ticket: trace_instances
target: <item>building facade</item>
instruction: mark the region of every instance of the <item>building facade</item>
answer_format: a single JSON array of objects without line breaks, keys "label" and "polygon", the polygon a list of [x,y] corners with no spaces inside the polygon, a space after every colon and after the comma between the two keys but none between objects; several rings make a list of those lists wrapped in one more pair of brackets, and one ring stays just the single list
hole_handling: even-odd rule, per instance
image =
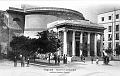
[{"label": "building facade", "polygon": [[103,40],[104,49],[112,48],[113,50],[114,51],[119,44],[120,46],[120,15],[119,17],[120,13],[120,10],[113,10],[115,11],[105,12],[107,13],[102,13],[98,15],[98,24],[103,25],[105,25],[103,26],[107,29],[104,31],[104,42]]},{"label": "building facade", "polygon": [[[102,43],[103,37],[103,33],[105,28],[103,27],[98,26],[98,25],[93,23],[89,21],[83,20],[61,20],[54,22],[48,25],[48,28],[57,28],[58,35],[60,36],[58,36],[61,40],[62,38],[63,45],[60,51],[60,55],[64,55],[64,54],[70,57],[74,56],[78,56],[78,57],[82,55],[86,57],[91,56],[101,56],[103,48],[102,44],[104,43]],[[100,49],[98,51],[97,43],[98,39],[97,39],[99,34],[100,38],[100,46],[99,44]]]},{"label": "building facade", "polygon": [[[61,55],[65,55],[63,54],[70,56],[68,57],[76,56],[80,56],[81,54],[85,56],[96,56],[100,54],[101,54],[103,46],[102,45],[104,29],[106,29],[102,26],[98,26],[100,25],[91,22],[85,19],[82,13],[79,12],[74,10],[62,8],[48,7],[39,7],[29,8],[25,7],[21,8],[16,8],[10,7],[8,10],[4,11],[5,16],[5,20],[4,21],[6,25],[8,32],[7,31],[8,40],[6,40],[7,45],[9,46],[10,41],[11,41],[13,36],[17,36],[21,35],[30,36],[32,35],[32,33],[37,32],[35,33],[45,30],[51,30],[56,29],[58,34],[58,38],[60,38],[61,39],[63,44],[61,48],[60,49],[59,54]],[[98,40],[100,41],[99,46],[97,46],[98,42]],[[101,38],[97,39],[99,34],[100,37]],[[99,47],[99,51],[98,49]]]}]

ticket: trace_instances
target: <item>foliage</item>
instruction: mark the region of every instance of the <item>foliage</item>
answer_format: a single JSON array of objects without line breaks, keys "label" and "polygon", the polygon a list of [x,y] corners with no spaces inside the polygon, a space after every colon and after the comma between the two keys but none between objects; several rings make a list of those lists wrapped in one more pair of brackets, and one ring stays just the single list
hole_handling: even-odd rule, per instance
[{"label": "foliage", "polygon": [[25,56],[32,55],[36,54],[35,53],[35,52],[44,53],[52,52],[56,52],[59,47],[61,46],[60,41],[56,36],[56,33],[54,32],[44,31],[42,32],[38,32],[37,36],[39,36],[39,38],[37,39],[33,38],[35,39],[32,39],[28,37],[22,36],[17,36],[19,37],[14,36],[12,41],[10,43],[10,47],[12,48],[13,52],[9,54],[13,54],[14,53],[13,57],[15,55],[21,54]]},{"label": "foliage", "polygon": [[10,46],[16,55],[19,53],[19,54],[28,55],[32,52],[36,50],[35,46],[36,48],[36,45],[32,43],[35,43],[36,39],[31,39],[27,37],[23,36],[19,36],[19,37],[14,36],[12,41],[10,42]]},{"label": "foliage", "polygon": [[117,55],[120,55],[120,44],[115,50]]},{"label": "foliage", "polygon": [[40,52],[42,53],[55,52],[56,52],[59,47],[61,46],[61,42],[60,39],[57,38],[57,33],[53,31],[45,31],[41,32],[38,32],[37,36],[39,36],[38,43],[38,44],[42,44],[40,48],[44,49],[43,50],[43,51]]}]

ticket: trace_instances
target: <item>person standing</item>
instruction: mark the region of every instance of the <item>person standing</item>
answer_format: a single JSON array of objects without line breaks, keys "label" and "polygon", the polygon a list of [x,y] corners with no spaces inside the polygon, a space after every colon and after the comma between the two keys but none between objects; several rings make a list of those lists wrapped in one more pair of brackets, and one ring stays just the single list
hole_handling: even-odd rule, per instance
[{"label": "person standing", "polygon": [[17,67],[17,56],[15,56],[14,59],[14,67]]},{"label": "person standing", "polygon": [[65,64],[67,64],[67,54],[65,57]]},{"label": "person standing", "polygon": [[97,65],[99,62],[99,58],[97,56],[96,63]]},{"label": "person standing", "polygon": [[83,55],[81,55],[81,61],[83,61]]},{"label": "person standing", "polygon": [[50,60],[51,54],[50,52],[48,55],[49,64],[50,64]]},{"label": "person standing", "polygon": [[93,64],[94,59],[95,58],[91,57],[91,63]]},{"label": "person standing", "polygon": [[57,64],[57,55],[55,53],[54,56],[55,64]]},{"label": "person standing", "polygon": [[58,65],[60,65],[60,55],[58,55]]},{"label": "person standing", "polygon": [[23,66],[23,57],[24,56],[20,55],[21,65],[22,68]]},{"label": "person standing", "polygon": [[23,55],[23,68],[25,65],[25,57]]},{"label": "person standing", "polygon": [[85,64],[85,57],[83,55],[83,61]]},{"label": "person standing", "polygon": [[63,64],[65,64],[65,53],[63,56]]},{"label": "person standing", "polygon": [[27,61],[27,67],[29,67],[29,64],[30,60],[28,56]]}]

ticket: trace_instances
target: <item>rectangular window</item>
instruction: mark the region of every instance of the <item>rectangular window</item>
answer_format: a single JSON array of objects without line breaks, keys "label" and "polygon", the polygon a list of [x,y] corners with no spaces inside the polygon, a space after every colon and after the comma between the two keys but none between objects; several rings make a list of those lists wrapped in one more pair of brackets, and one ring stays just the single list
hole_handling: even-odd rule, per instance
[{"label": "rectangular window", "polygon": [[100,18],[103,20],[101,21],[104,21],[104,17]]},{"label": "rectangular window", "polygon": [[108,41],[112,40],[112,35],[110,34],[108,34]]},{"label": "rectangular window", "polygon": [[111,32],[112,30],[112,26],[109,26],[108,28],[108,32]]},{"label": "rectangular window", "polygon": [[117,14],[116,17],[116,19],[119,19],[119,14]]},{"label": "rectangular window", "polygon": [[119,25],[116,25],[116,31],[119,31]]},{"label": "rectangular window", "polygon": [[119,33],[116,33],[116,40],[119,40]]},{"label": "rectangular window", "polygon": [[108,19],[111,20],[111,16],[108,16]]},{"label": "rectangular window", "polygon": [[116,42],[116,47],[118,47],[119,46],[119,42]]},{"label": "rectangular window", "polygon": [[109,42],[108,45],[109,48],[111,48],[111,42]]}]

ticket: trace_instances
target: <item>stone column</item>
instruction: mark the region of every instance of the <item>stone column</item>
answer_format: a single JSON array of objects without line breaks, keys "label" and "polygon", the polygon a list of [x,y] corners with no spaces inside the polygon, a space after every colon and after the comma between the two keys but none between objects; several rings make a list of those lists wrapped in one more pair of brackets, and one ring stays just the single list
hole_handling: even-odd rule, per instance
[{"label": "stone column", "polygon": [[66,31],[65,29],[63,34],[64,34],[63,38],[64,36],[63,43],[63,56],[64,54],[67,55],[67,29]]},{"label": "stone column", "polygon": [[72,56],[75,56],[75,31],[73,29],[72,40]]},{"label": "stone column", "polygon": [[90,56],[90,33],[88,33],[88,42],[87,40],[88,48],[88,56]]},{"label": "stone column", "polygon": [[94,55],[97,56],[97,34],[95,32],[94,39]]},{"label": "stone column", "polygon": [[101,56],[104,56],[102,55],[103,49],[103,34],[100,34],[100,39],[101,43],[100,44],[100,48]]},{"label": "stone column", "polygon": [[82,46],[83,40],[83,32],[81,32],[80,37],[80,54],[81,56],[82,52],[83,44]]}]

